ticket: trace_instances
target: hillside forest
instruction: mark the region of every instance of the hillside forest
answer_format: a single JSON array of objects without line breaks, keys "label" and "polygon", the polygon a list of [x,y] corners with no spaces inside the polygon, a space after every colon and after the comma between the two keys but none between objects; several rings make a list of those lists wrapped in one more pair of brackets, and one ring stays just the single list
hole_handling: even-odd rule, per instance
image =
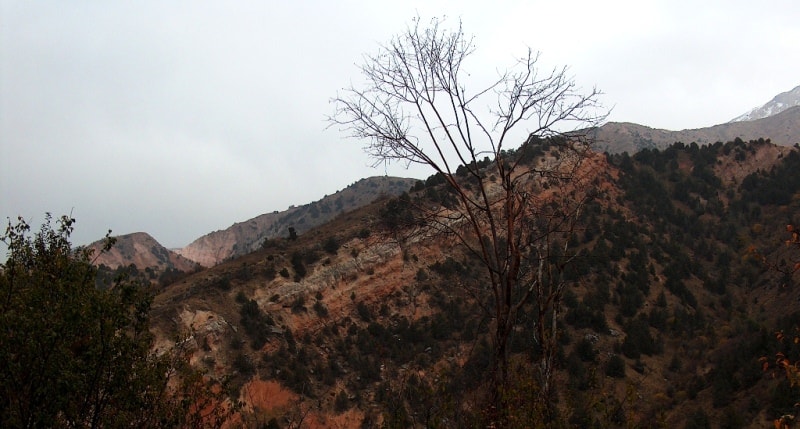
[{"label": "hillside forest", "polygon": [[[1,378],[3,427],[221,426],[234,427],[488,427],[620,427],[741,428],[789,424],[800,395],[793,363],[799,358],[796,263],[800,257],[793,225],[799,225],[800,148],[775,146],[769,140],[735,141],[706,145],[676,143],[663,150],[646,149],[634,154],[592,154],[588,164],[592,191],[572,229],[558,236],[549,258],[558,263],[564,294],[545,311],[556,312],[554,371],[545,395],[540,368],[543,351],[537,328],[542,307],[530,300],[517,311],[508,343],[506,377],[498,387],[491,297],[486,295],[487,275],[478,257],[460,242],[427,226],[420,210],[457,204],[442,175],[431,175],[398,197],[384,197],[304,233],[266,240],[260,250],[159,283],[120,267],[116,277],[98,277],[85,250],[71,249],[68,239],[74,221],[66,218],[30,237],[29,227],[11,223],[2,238],[16,244],[2,268],[3,326],[0,348],[6,368]],[[509,152],[533,164],[559,155],[560,146],[549,139],[534,139]],[[491,180],[494,162],[480,167]],[[160,411],[140,414],[156,401]]]}]

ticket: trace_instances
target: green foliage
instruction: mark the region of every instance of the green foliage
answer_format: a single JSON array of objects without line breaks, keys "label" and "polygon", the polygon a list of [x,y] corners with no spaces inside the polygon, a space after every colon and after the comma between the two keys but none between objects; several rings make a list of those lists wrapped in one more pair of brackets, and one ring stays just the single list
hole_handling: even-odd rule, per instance
[{"label": "green foliage", "polygon": [[702,410],[698,410],[692,414],[692,415],[686,423],[683,429],[711,429],[710,421],[707,414]]},{"label": "green foliage", "polygon": [[242,353],[238,353],[234,359],[233,364],[233,368],[237,371],[243,376],[248,377],[255,373],[255,366],[249,357]]},{"label": "green foliage", "polygon": [[768,172],[759,171],[744,178],[741,185],[744,200],[749,201],[753,201],[761,205],[787,205],[791,200],[793,195],[800,190],[800,155],[796,151],[792,151],[784,158],[783,162],[773,169]]},{"label": "green foliage", "polygon": [[584,391],[590,388],[590,382],[589,373],[583,360],[576,353],[572,353],[567,357],[566,364],[566,368],[569,375],[569,382],[568,384],[571,389],[576,389]]},{"label": "green foliage", "polygon": [[723,407],[729,404],[732,400],[733,392],[735,388],[735,381],[733,381],[728,377],[718,373],[714,378],[712,385],[712,403],[715,408]]},{"label": "green foliage", "polygon": [[370,310],[367,306],[363,301],[359,301],[356,306],[357,312],[359,316],[362,320],[366,322],[370,322],[372,319],[372,314]]},{"label": "green foliage", "polygon": [[291,254],[290,260],[295,273],[295,281],[299,281],[301,279],[306,276],[307,272],[306,265],[305,267],[303,253],[296,251]]},{"label": "green foliage", "polygon": [[350,405],[347,393],[343,390],[336,395],[335,401],[335,410],[337,413],[341,413],[345,411],[350,408]]},{"label": "green foliage", "polygon": [[608,327],[602,303],[590,305],[584,301],[580,301],[567,311],[564,319],[566,323],[570,324],[577,329],[590,328],[599,333],[606,331]]},{"label": "green foliage", "polygon": [[[73,249],[69,240],[75,220],[66,216],[59,219],[54,230],[49,214],[40,231],[31,236],[29,226],[21,219],[14,225],[9,224],[1,239],[8,247],[9,257],[0,267],[0,295],[2,299],[0,320],[0,359],[4,367],[0,374],[0,427],[175,427],[189,424],[191,404],[202,402],[201,382],[176,353],[151,354],[153,338],[149,331],[149,313],[151,298],[142,287],[120,280],[107,289],[96,289],[94,282],[95,269],[91,264],[92,251],[81,248]],[[183,374],[184,383],[173,383],[175,390],[170,389],[170,375]],[[114,241],[108,239],[106,249],[110,248]]]},{"label": "green foliage", "polygon": [[160,287],[165,287],[170,285],[187,276],[188,274],[172,267],[168,267],[158,276],[158,280],[157,282]]},{"label": "green foliage", "polygon": [[247,299],[242,295],[244,300],[240,309],[240,322],[245,332],[250,338],[252,342],[252,348],[258,350],[268,341],[270,334],[270,327],[275,324],[273,319],[268,315],[263,313],[260,309],[257,302],[251,299]]},{"label": "green foliage", "polygon": [[211,286],[217,288],[221,290],[226,291],[230,290],[231,288],[230,278],[226,274],[215,278],[211,282]]},{"label": "green foliage", "polygon": [[313,308],[317,315],[324,318],[329,316],[329,312],[327,308],[321,301],[318,300],[314,303]]},{"label": "green foliage", "polygon": [[611,356],[606,364],[605,370],[605,374],[610,377],[617,378],[625,378],[625,370],[626,364],[624,359],[618,355],[615,354]]},{"label": "green foliage", "polygon": [[598,353],[594,346],[594,345],[590,338],[585,337],[577,343],[575,347],[575,351],[580,360],[584,362],[595,362]]},{"label": "green foliage", "polygon": [[404,192],[398,198],[390,199],[380,211],[380,217],[385,227],[391,231],[396,231],[405,227],[412,226],[415,222],[415,218],[414,211],[409,194]]},{"label": "green foliage", "polygon": [[306,312],[305,302],[305,295],[301,293],[297,295],[292,303],[291,307],[291,311],[296,314]]},{"label": "green foliage", "polygon": [[323,250],[325,250],[328,254],[335,255],[338,251],[340,244],[336,237],[332,236],[331,236],[324,242],[323,246]]},{"label": "green foliage", "polygon": [[315,357],[306,352],[306,349],[297,346],[292,336],[291,331],[285,331],[288,348],[282,347],[272,355],[264,355],[264,362],[270,363],[275,371],[273,375],[284,383],[287,387],[300,394],[311,394],[310,377],[309,365],[313,363]]},{"label": "green foliage", "polygon": [[644,301],[644,296],[640,290],[635,286],[627,284],[618,285],[617,291],[619,295],[620,305],[620,314],[626,317],[633,317],[641,307],[641,306]]},{"label": "green foliage", "polygon": [[438,261],[428,267],[441,276],[445,278],[450,278],[457,275],[464,273],[466,268],[460,263],[456,261],[451,257],[448,256],[442,263]]},{"label": "green foliage", "polygon": [[263,269],[263,275],[267,281],[271,281],[275,279],[277,275],[277,271],[274,265],[270,265]]},{"label": "green foliage", "polygon": [[641,354],[649,355],[658,354],[661,350],[660,345],[652,335],[649,330],[649,325],[645,318],[635,318],[625,327],[626,337],[622,344],[621,349],[625,356],[632,359],[638,359]]}]

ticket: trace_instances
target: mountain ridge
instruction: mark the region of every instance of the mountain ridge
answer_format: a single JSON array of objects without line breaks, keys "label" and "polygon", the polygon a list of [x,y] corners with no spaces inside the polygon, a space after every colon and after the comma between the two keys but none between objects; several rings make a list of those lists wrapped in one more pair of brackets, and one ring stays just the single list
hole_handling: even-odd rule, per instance
[{"label": "mountain ridge", "polygon": [[632,154],[644,149],[664,149],[675,142],[694,143],[701,145],[732,141],[737,138],[746,141],[763,138],[782,146],[791,146],[800,142],[800,106],[794,106],[768,117],[749,121],[731,122],[703,128],[674,131],[659,129],[628,122],[610,122],[585,132],[595,140],[595,150],[613,153],[627,152]]},{"label": "mountain ridge", "polygon": [[262,214],[247,220],[235,223],[228,228],[207,233],[182,248],[168,249],[146,232],[137,232],[114,236],[117,242],[109,252],[100,252],[105,240],[99,240],[88,245],[98,255],[94,265],[104,265],[112,270],[133,265],[139,270],[150,268],[160,272],[168,269],[186,272],[194,271],[199,267],[209,267],[236,256],[240,256],[259,249],[266,240],[288,235],[288,228],[293,227],[297,235],[329,221],[341,214],[369,203],[382,196],[396,196],[410,189],[418,179],[386,176],[375,176],[359,180],[341,190],[308,204],[292,206],[285,210]]},{"label": "mountain ridge", "polygon": [[309,229],[322,224],[345,212],[369,203],[382,195],[395,196],[409,189],[418,180],[414,179],[386,176],[375,176],[358,180],[345,188],[321,199],[301,206],[292,206],[284,211],[263,214],[242,222],[234,223],[231,227],[206,234],[198,238],[188,245],[175,252],[206,267],[215,265],[224,260],[249,253],[260,248],[266,240],[289,235],[288,228],[293,228],[297,234],[301,234]]},{"label": "mountain ridge", "polygon": [[788,91],[779,94],[774,97],[768,102],[761,106],[756,107],[745,113],[729,121],[729,123],[745,121],[750,121],[764,118],[775,115],[789,108],[800,105],[800,84],[798,86]]},{"label": "mountain ridge", "polygon": [[[663,149],[676,142],[693,143],[703,145],[740,139],[744,141],[762,138],[781,146],[790,146],[800,142],[800,85],[792,90],[777,95],[768,103],[726,123],[702,128],[673,131],[654,128],[629,122],[611,122],[585,132],[595,140],[595,150],[600,152],[633,154],[643,149]],[[290,226],[300,233],[331,220],[331,212],[335,215],[370,202],[359,198],[357,203],[353,195],[346,192],[351,188],[364,184],[366,189],[378,187],[378,191],[369,194],[373,200],[380,192],[392,197],[412,187],[416,179],[380,176],[362,179],[331,195],[302,206],[290,206],[287,210],[262,214],[241,222],[236,222],[228,228],[207,233],[181,248],[167,249],[173,253],[207,268],[235,256],[240,256],[258,249],[267,240],[287,234]],[[348,194],[347,209],[339,198],[342,192]],[[129,265],[120,260],[118,264]],[[399,186],[390,187],[391,182]],[[152,256],[147,260],[154,261]]]},{"label": "mountain ridge", "polygon": [[101,252],[104,244],[104,239],[93,243],[87,247],[94,250],[96,257],[94,264],[98,266],[103,265],[113,270],[133,264],[139,269],[154,268],[158,271],[174,270],[186,272],[190,272],[198,268],[196,263],[163,246],[154,238],[146,232],[135,232],[131,233],[115,236],[116,243],[109,250]]}]

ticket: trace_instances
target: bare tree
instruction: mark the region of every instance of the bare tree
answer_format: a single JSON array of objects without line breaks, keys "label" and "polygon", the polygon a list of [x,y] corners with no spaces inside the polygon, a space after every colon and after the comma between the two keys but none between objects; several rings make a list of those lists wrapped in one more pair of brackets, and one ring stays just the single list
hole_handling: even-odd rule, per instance
[{"label": "bare tree", "polygon": [[[563,269],[571,259],[568,239],[591,188],[581,180],[591,144],[578,130],[597,126],[608,115],[598,103],[600,92],[594,89],[582,95],[565,67],[542,72],[538,65],[539,54],[530,50],[511,68],[498,74],[491,82],[472,91],[467,87],[474,79],[463,67],[475,50],[473,38],[465,36],[460,24],[453,30],[446,29],[441,20],[435,19],[425,26],[418,17],[408,29],[368,57],[360,68],[364,85],[346,88],[334,99],[335,113],[329,120],[353,137],[367,141],[365,150],[377,163],[394,162],[425,164],[443,176],[458,201],[457,207],[427,209],[427,222],[440,232],[452,234],[482,261],[490,280],[485,288],[490,298],[484,307],[493,319],[496,385],[506,382],[508,367],[508,342],[524,306],[536,305],[535,340],[543,351],[539,366],[543,391],[549,392],[555,349],[556,320],[564,286]],[[518,149],[507,146],[515,141],[524,144]]]}]

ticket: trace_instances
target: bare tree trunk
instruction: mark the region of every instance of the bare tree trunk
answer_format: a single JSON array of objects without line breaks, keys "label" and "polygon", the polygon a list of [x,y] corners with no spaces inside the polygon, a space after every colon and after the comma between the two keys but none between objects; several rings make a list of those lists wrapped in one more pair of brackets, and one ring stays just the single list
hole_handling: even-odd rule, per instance
[{"label": "bare tree trunk", "polygon": [[[539,55],[531,50],[513,67],[477,90],[467,90],[468,73],[462,69],[463,61],[475,50],[472,38],[466,37],[460,26],[449,32],[435,19],[426,28],[418,17],[411,27],[385,45],[374,56],[367,56],[360,70],[366,81],[365,88],[350,87],[332,101],[337,105],[330,124],[340,126],[353,137],[367,140],[365,151],[379,164],[395,161],[424,164],[443,177],[458,201],[457,208],[424,208],[424,218],[431,229],[455,238],[483,263],[489,278],[488,288],[477,299],[492,300],[491,304],[478,302],[494,321],[492,379],[495,404],[502,407],[502,394],[509,378],[509,345],[520,313],[533,303],[539,311],[535,335],[544,355],[539,363],[543,393],[550,394],[559,303],[562,287],[553,276],[561,262],[549,260],[552,242],[575,224],[579,208],[565,196],[589,145],[583,134],[573,132],[599,125],[608,116],[598,103],[599,91],[593,89],[586,95],[580,93],[564,68],[542,72],[537,66]],[[508,138],[525,143],[516,151],[506,149]],[[572,134],[561,131],[572,126]],[[522,126],[526,131],[515,135]]]}]

